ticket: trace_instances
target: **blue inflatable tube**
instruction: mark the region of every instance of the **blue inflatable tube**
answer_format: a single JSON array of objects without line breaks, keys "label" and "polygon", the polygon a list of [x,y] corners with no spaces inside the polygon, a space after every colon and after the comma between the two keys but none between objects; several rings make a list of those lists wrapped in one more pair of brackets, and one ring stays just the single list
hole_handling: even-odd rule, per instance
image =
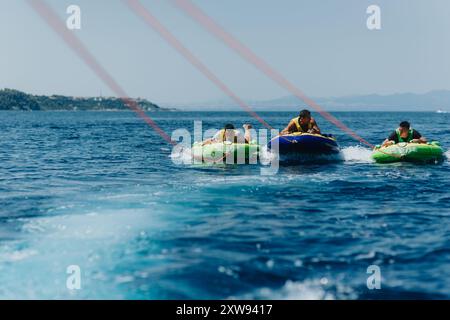
[{"label": "blue inflatable tube", "polygon": [[268,148],[275,151],[278,146],[278,153],[281,155],[330,155],[338,154],[340,152],[338,144],[335,138],[331,136],[305,133],[295,133],[287,135],[279,136],[269,141]]}]

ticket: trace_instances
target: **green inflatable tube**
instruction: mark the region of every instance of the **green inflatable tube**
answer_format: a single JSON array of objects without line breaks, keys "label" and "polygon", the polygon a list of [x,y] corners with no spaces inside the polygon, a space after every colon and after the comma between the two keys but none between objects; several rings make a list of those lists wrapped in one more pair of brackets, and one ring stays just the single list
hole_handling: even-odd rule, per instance
[{"label": "green inflatable tube", "polygon": [[258,159],[258,154],[260,150],[260,146],[253,142],[249,144],[237,143],[213,143],[202,146],[202,143],[195,143],[192,148],[192,155],[195,162],[202,163],[213,163],[236,164],[256,163]]},{"label": "green inflatable tube", "polygon": [[378,163],[408,162],[427,163],[441,161],[444,157],[444,152],[438,141],[425,144],[409,143],[400,143],[385,147],[381,147],[377,146],[373,151],[372,158]]}]

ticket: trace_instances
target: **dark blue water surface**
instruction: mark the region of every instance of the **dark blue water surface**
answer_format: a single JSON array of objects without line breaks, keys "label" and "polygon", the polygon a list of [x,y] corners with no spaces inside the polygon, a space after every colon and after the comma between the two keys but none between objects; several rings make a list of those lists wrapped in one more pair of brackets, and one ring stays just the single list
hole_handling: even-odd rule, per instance
[{"label": "dark blue water surface", "polygon": [[[230,298],[269,299],[309,299],[450,298],[450,167],[447,160],[439,164],[423,165],[405,164],[379,165],[370,161],[370,150],[319,117],[317,119],[324,132],[334,134],[343,148],[343,162],[281,166],[276,176],[261,175],[261,166],[192,166],[175,164],[170,156],[173,149],[139,118],[129,112],[79,112],[39,113],[1,112],[0,120],[0,298],[49,299],[223,299]],[[441,141],[444,148],[450,146],[450,114],[418,113],[361,113],[335,113],[334,115],[371,143],[378,143],[402,120],[410,120],[416,128],[429,138]],[[159,125],[169,133],[178,128],[192,129],[194,120],[202,120],[204,129],[217,128],[230,121],[239,126],[248,121],[259,129],[261,125],[244,113],[182,113],[151,113]],[[66,288],[67,268],[70,264],[81,267],[81,290],[71,291]],[[366,285],[369,265],[379,265],[382,277],[381,290],[369,290]],[[294,113],[261,113],[262,118],[280,130]]]}]

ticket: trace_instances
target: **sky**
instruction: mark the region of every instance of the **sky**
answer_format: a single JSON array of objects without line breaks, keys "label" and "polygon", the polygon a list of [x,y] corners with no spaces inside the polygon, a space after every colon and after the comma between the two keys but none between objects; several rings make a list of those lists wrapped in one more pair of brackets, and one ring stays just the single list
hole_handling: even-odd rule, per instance
[{"label": "sky", "polygon": [[[201,0],[193,0],[212,18],[261,57],[309,96],[324,97],[379,93],[384,94],[403,92],[422,93],[433,90],[450,90],[450,0]],[[139,18],[120,0],[46,0],[63,20],[68,18],[66,8],[73,3],[81,7],[81,30],[73,31],[130,96],[146,98],[158,104],[190,104],[198,102],[223,100],[225,95]],[[0,88],[12,88],[35,94],[58,94],[74,96],[110,96],[115,95],[45,23],[25,0],[0,0],[0,35],[1,39]],[[250,100],[266,100],[288,95],[287,91],[277,85],[198,25],[168,0],[140,0],[144,5],[188,48],[240,97]],[[366,23],[368,5],[377,4],[381,9],[381,30],[368,30]]]}]

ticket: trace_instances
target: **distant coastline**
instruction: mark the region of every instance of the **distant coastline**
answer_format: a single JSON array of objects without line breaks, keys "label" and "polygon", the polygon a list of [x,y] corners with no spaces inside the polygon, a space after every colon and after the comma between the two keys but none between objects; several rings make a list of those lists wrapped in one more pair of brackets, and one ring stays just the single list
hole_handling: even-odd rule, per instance
[{"label": "distant coastline", "polygon": [[[326,110],[335,112],[340,111],[372,111],[395,112],[434,112],[441,110],[443,113],[450,112],[450,90],[435,90],[425,93],[398,93],[382,95],[380,94],[352,95],[339,97],[312,97],[313,100]],[[287,96],[270,100],[245,100],[254,111],[297,111],[302,108],[306,107],[304,102],[294,96]],[[169,105],[181,110],[230,111],[238,111],[243,110],[235,103],[230,99],[225,98],[221,100],[202,102],[187,104],[179,104],[173,103]],[[169,104],[161,104],[164,106]]]},{"label": "distant coastline", "polygon": [[[49,96],[28,94],[14,89],[4,89],[0,91],[0,111],[126,111],[130,110],[121,99],[114,97],[73,97],[58,95],[53,95]],[[133,99],[145,112],[173,111],[173,109],[163,108],[145,99]]]}]

